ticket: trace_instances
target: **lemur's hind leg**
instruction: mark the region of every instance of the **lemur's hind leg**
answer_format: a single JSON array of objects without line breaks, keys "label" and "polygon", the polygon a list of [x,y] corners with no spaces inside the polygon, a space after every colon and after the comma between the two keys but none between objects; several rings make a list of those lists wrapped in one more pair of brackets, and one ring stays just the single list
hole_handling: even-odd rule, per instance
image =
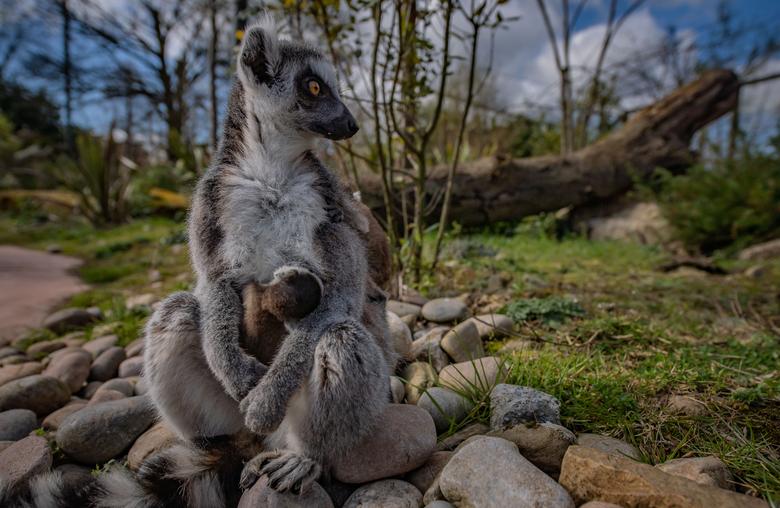
[{"label": "lemur's hind leg", "polygon": [[211,371],[206,361],[202,347],[200,327],[200,304],[192,293],[178,292],[166,298],[152,316],[146,328],[144,375],[149,385],[149,392],[159,411],[169,425],[184,439],[191,440],[195,438],[210,437],[235,433],[243,428],[243,419],[236,401],[230,397]]},{"label": "lemur's hind leg", "polygon": [[376,427],[380,415],[386,406],[389,389],[389,369],[375,338],[371,336],[361,324],[350,320],[327,327],[316,348],[313,369],[304,384],[291,400],[285,417],[278,429],[267,439],[268,444],[284,448],[276,452],[262,454],[247,463],[242,474],[242,486],[251,486],[261,475],[268,475],[270,487],[281,492],[292,491],[298,493],[305,491],[319,476],[321,467],[327,468],[335,460],[340,459],[334,453],[346,454]]}]

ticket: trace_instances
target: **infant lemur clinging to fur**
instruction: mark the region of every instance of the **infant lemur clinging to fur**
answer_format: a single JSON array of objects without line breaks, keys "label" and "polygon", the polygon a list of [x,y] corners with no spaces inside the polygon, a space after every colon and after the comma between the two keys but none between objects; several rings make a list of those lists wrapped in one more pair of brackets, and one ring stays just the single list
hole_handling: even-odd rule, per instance
[{"label": "infant lemur clinging to fur", "polygon": [[[339,98],[334,69],[317,50],[303,44],[278,39],[273,28],[256,25],[247,30],[240,53],[222,144],[212,166],[198,184],[190,219],[190,247],[198,282],[194,294],[179,293],[168,298],[149,322],[144,367],[152,397],[164,418],[182,437],[194,441],[237,433],[244,428],[265,436],[266,451],[248,462],[241,479],[244,488],[266,473],[270,486],[280,491],[306,489],[333,460],[347,451],[373,428],[387,401],[389,376],[393,358],[381,338],[366,330],[366,301],[382,291],[370,284],[364,235],[368,224],[354,200],[312,152],[315,138],[344,139],[358,131],[354,118]],[[271,290],[276,287],[307,287],[315,295],[307,315],[288,316],[287,332],[269,368],[245,351],[241,343],[244,312],[242,293],[254,285]],[[381,334],[386,330],[383,309],[372,318]]]}]

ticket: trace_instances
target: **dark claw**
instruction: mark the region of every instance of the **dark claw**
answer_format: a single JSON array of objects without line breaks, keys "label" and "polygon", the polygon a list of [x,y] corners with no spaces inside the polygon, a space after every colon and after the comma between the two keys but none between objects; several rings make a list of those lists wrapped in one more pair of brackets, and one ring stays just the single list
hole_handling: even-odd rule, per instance
[{"label": "dark claw", "polygon": [[255,473],[247,468],[245,468],[241,475],[240,481],[239,485],[242,491],[250,489],[256,482],[260,478]]}]

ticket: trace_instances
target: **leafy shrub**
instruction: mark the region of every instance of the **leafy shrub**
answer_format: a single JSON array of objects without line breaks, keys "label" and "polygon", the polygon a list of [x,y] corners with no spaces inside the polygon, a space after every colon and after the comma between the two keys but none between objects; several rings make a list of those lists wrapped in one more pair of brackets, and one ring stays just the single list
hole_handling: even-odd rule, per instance
[{"label": "leafy shrub", "polygon": [[128,218],[127,194],[130,177],[130,168],[123,163],[120,156],[121,148],[114,140],[110,129],[106,140],[90,135],[80,135],[76,141],[77,156],[74,160],[62,157],[54,171],[63,185],[80,196],[79,207],[84,216],[95,224],[115,224],[123,222]]},{"label": "leafy shrub", "polygon": [[747,158],[736,163],[720,162],[709,168],[702,166],[693,167],[684,175],[673,176],[665,171],[659,172],[659,184],[655,193],[665,215],[675,229],[680,239],[690,248],[707,253],[720,249],[736,249],[780,235],[780,159],[762,156]]},{"label": "leafy shrub", "polygon": [[570,299],[558,297],[550,297],[548,298],[536,298],[520,299],[509,303],[505,309],[505,313],[516,322],[531,321],[540,321],[545,324],[554,326],[562,323],[571,318],[581,316],[585,314],[584,309],[575,301]]}]

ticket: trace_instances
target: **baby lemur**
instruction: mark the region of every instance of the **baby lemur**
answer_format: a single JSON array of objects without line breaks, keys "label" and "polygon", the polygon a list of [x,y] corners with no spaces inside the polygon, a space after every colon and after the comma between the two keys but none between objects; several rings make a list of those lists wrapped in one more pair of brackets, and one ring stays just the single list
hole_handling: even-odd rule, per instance
[{"label": "baby lemur", "polygon": [[[271,27],[256,25],[247,30],[239,57],[222,143],[212,166],[199,182],[194,198],[189,227],[191,254],[198,281],[194,293],[178,293],[166,299],[150,321],[146,346],[145,371],[152,397],[162,415],[183,438],[194,440],[236,433],[244,428],[266,436],[264,444],[272,449],[247,463],[241,483],[249,487],[260,474],[268,474],[270,486],[280,491],[306,489],[319,475],[321,469],[346,452],[373,428],[387,401],[390,354],[366,328],[366,298],[379,291],[369,281],[365,238],[368,223],[352,197],[313,154],[314,138],[345,139],[358,131],[355,120],[340,99],[334,69],[317,50],[306,45],[279,39]],[[287,317],[287,332],[269,368],[241,347],[246,287],[258,287],[260,293],[271,288],[307,287],[306,294],[314,294],[311,313]],[[383,313],[374,313],[372,320],[381,333],[386,329]]]}]

